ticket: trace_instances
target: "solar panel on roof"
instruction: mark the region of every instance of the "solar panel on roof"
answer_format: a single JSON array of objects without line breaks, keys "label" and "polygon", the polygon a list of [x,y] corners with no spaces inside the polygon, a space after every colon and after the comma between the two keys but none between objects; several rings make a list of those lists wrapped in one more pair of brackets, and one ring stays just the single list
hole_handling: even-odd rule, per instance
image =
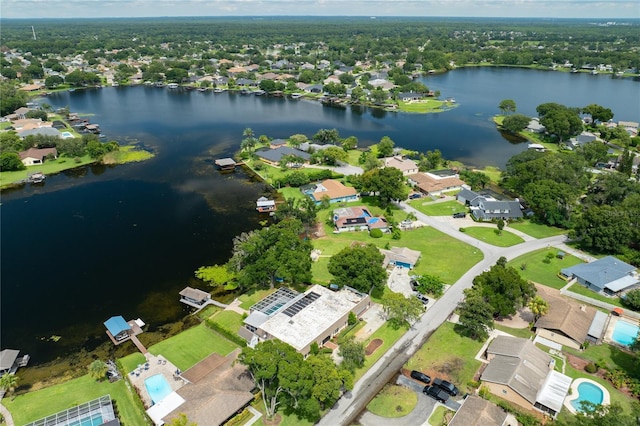
[{"label": "solar panel on roof", "polygon": [[289,317],[294,316],[307,306],[320,297],[319,294],[312,291],[304,295],[304,297],[294,303],[282,312]]}]

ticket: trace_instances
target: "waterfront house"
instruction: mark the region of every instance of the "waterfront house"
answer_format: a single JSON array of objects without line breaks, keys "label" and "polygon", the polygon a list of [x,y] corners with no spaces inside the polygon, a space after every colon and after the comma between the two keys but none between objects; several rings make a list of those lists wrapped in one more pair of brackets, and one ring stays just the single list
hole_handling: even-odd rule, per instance
[{"label": "waterfront house", "polygon": [[330,203],[354,201],[358,200],[358,193],[356,189],[352,187],[348,187],[336,180],[328,179],[319,183],[307,185],[300,188],[302,192],[310,197],[319,205],[325,197]]},{"label": "waterfront house", "polygon": [[438,173],[439,171],[427,173],[416,173],[407,175],[410,184],[418,189],[422,193],[429,196],[439,196],[444,192],[460,190],[465,183],[454,173],[448,173],[451,172],[447,170],[440,173]]},{"label": "waterfront house", "polygon": [[113,340],[117,342],[121,342],[129,338],[132,333],[132,327],[126,322],[122,316],[113,316],[108,320],[103,323],[107,329],[107,333]]},{"label": "waterfront house", "polygon": [[181,297],[180,301],[191,306],[195,307],[199,307],[205,304],[211,297],[210,293],[197,289],[186,287],[178,293]]},{"label": "waterfront house", "polygon": [[30,148],[29,150],[23,151],[18,154],[23,164],[26,166],[40,165],[44,163],[45,158],[50,155],[55,159],[58,153],[56,148]]},{"label": "waterfront house", "polygon": [[261,341],[277,339],[294,347],[297,351],[306,356],[309,352],[313,343],[321,347],[347,326],[350,313],[355,314],[359,318],[369,307],[371,303],[369,295],[345,286],[337,292],[319,285],[315,285],[302,294],[283,287],[251,307],[249,316],[244,320],[244,324],[239,333],[248,343],[251,348]]},{"label": "waterfront house", "polygon": [[426,95],[422,93],[412,92],[402,92],[404,93],[399,93],[397,96],[400,101],[406,102],[419,101],[424,99]]},{"label": "waterfront house", "polygon": [[311,159],[311,155],[303,151],[289,147],[285,146],[281,146],[275,149],[261,149],[256,151],[255,154],[263,161],[269,164],[275,165],[279,165],[283,157],[288,156],[286,157],[294,156],[300,159],[300,163],[306,163]]},{"label": "waterfront house", "polygon": [[402,171],[403,175],[406,176],[413,174],[418,173],[419,168],[416,162],[410,159],[406,159],[401,156],[395,156],[391,157],[386,157],[382,159],[383,167],[389,167],[396,168]]},{"label": "waterfront house", "polygon": [[272,212],[276,210],[275,200],[270,200],[267,198],[263,196],[258,199],[256,203],[256,210],[261,213],[268,212]]},{"label": "waterfront house", "polygon": [[635,272],[636,268],[612,256],[608,256],[589,263],[579,264],[569,268],[565,268],[560,271],[561,275],[568,279],[575,279],[580,284],[596,292],[612,295],[617,295],[622,292],[640,285],[638,274]]}]

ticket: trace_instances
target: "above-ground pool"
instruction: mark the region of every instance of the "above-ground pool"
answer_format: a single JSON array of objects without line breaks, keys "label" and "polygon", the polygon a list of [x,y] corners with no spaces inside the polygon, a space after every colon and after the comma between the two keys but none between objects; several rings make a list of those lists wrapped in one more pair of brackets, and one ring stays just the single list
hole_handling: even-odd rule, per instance
[{"label": "above-ground pool", "polygon": [[628,321],[618,320],[614,326],[614,330],[612,335],[612,339],[616,342],[622,345],[629,346],[634,340],[638,334],[640,328],[638,325],[627,322]]},{"label": "above-ground pool", "polygon": [[144,380],[145,386],[150,397],[154,405],[159,402],[173,392],[171,387],[162,374],[157,374]]},{"label": "above-ground pool", "polygon": [[586,401],[590,402],[594,404],[601,405],[604,399],[604,394],[600,386],[594,384],[589,382],[581,382],[577,387],[578,395],[577,399],[572,400],[571,405],[578,411],[582,410],[581,402]]}]

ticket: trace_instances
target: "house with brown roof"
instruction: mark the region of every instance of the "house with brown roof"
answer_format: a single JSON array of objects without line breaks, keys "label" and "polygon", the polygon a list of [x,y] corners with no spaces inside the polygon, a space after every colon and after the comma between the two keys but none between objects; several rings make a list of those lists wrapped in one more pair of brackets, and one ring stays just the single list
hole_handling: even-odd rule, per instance
[{"label": "house with brown roof", "polygon": [[461,406],[448,424],[448,426],[519,426],[515,417],[493,403],[474,395],[469,395],[463,402]]},{"label": "house with brown roof", "polygon": [[465,182],[460,179],[457,174],[448,176],[442,176],[431,173],[416,173],[408,175],[409,183],[418,188],[423,194],[431,196],[438,196],[444,192],[452,191],[461,189]]},{"label": "house with brown roof", "polygon": [[[538,285],[538,293],[549,305],[549,310],[547,314],[540,317],[535,324],[536,334],[541,337],[575,349],[580,349],[586,340],[595,343],[599,343],[603,334],[605,322],[602,317],[606,318],[606,314],[597,315],[598,311],[596,309],[552,294]],[[602,326],[597,327],[598,323]]]},{"label": "house with brown roof", "polygon": [[406,159],[399,156],[395,156],[391,157],[386,157],[382,159],[383,167],[390,167],[398,169],[402,172],[404,176],[418,173],[419,169],[418,164],[414,161],[410,159]]},{"label": "house with brown roof", "polygon": [[56,148],[30,148],[29,150],[23,151],[18,154],[22,162],[26,166],[41,165],[44,161],[47,156],[51,155],[56,159],[58,154]]},{"label": "house with brown roof", "polygon": [[347,187],[337,180],[327,179],[322,182],[301,187],[302,192],[314,200],[316,204],[320,204],[324,198],[328,199],[330,203],[355,201],[358,200],[358,193],[356,189],[352,187]]},{"label": "house with brown roof", "polygon": [[572,382],[571,378],[554,370],[555,360],[547,353],[536,347],[534,343],[527,339],[505,336],[498,336],[489,345],[485,353],[488,364],[484,370],[480,379],[490,392],[499,397],[528,409],[535,409],[555,417],[561,409],[565,397]]}]

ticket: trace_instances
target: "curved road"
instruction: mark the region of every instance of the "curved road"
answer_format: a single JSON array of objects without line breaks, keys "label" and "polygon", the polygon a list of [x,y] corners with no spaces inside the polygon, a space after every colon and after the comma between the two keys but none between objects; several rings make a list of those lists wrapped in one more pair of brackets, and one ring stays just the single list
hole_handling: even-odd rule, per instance
[{"label": "curved road", "polygon": [[422,222],[454,238],[476,247],[484,253],[484,259],[472,267],[453,285],[446,292],[389,350],[386,354],[375,363],[355,385],[353,390],[344,394],[326,415],[317,423],[324,426],[347,425],[351,424],[370,401],[386,383],[390,381],[408,360],[426,341],[429,337],[453,312],[463,297],[463,291],[472,286],[473,279],[485,269],[493,266],[500,257],[504,256],[509,260],[535,250],[564,243],[566,239],[565,235],[555,236],[543,239],[527,241],[511,247],[501,248],[477,240],[458,230],[458,223],[441,217],[429,217],[402,202],[397,205],[407,213],[411,212]]}]

